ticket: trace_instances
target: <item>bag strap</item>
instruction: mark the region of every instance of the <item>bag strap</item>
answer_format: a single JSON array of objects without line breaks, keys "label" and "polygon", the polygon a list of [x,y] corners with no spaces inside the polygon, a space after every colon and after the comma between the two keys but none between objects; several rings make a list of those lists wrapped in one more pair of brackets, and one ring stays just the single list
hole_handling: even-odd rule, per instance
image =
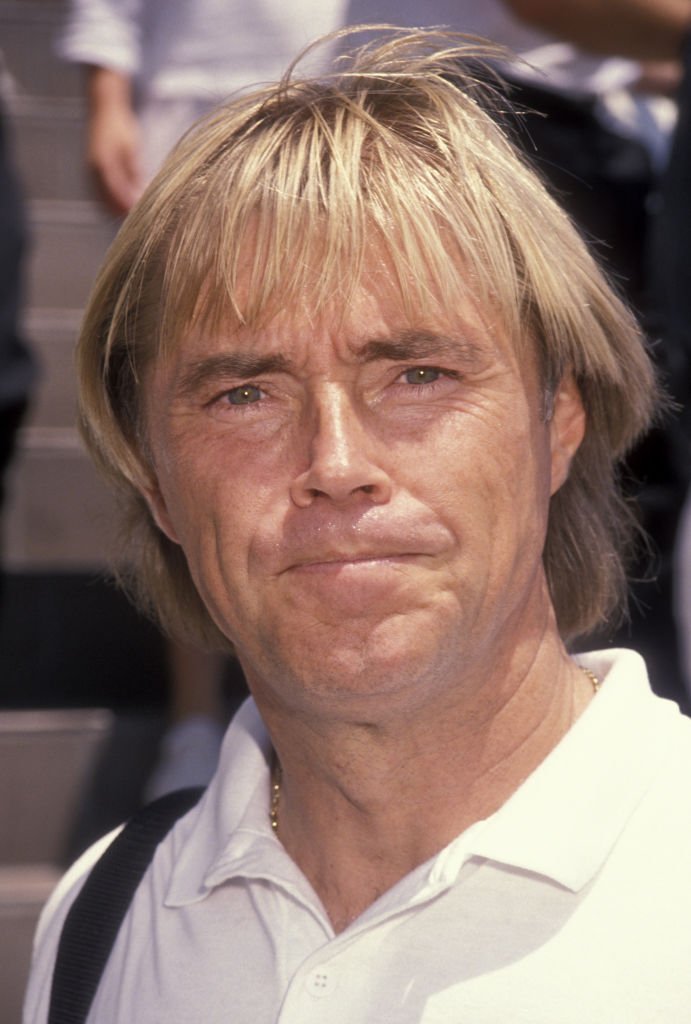
[{"label": "bag strap", "polygon": [[169,793],[136,812],[93,867],[69,911],[61,933],[53,975],[48,1024],[84,1024],[121,925],[136,891],[160,843],[176,821],[197,803],[203,791],[202,786]]}]

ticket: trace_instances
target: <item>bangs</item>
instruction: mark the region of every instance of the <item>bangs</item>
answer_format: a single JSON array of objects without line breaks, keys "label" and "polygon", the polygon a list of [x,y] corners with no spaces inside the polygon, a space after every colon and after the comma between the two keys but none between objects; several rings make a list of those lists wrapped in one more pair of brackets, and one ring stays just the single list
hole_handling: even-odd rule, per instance
[{"label": "bangs", "polygon": [[[221,109],[186,140],[172,159],[187,167],[198,136],[204,139],[206,152],[198,155],[197,166],[172,204],[167,196],[168,226],[162,230],[158,260],[163,270],[157,306],[161,311],[156,350],[175,343],[191,327],[214,331],[221,325],[261,328],[281,311],[306,307],[316,315],[327,306],[345,311],[373,259],[386,266],[408,318],[427,317],[435,307],[450,309],[469,296],[479,308],[498,309],[511,333],[519,333],[522,283],[517,272],[514,247],[501,210],[492,197],[503,185],[489,189],[485,171],[480,173],[485,138],[492,134],[494,147],[507,145],[485,112],[469,100],[465,116],[474,122],[467,132],[436,103],[423,120],[420,115],[420,82],[411,81],[409,97],[397,81],[359,79],[317,89],[302,82],[247,103],[237,126],[229,125],[229,110]],[[456,86],[444,81],[454,112],[459,107]],[[499,153],[494,167],[500,178],[503,170]],[[512,181],[515,188],[515,162],[511,162]]]}]

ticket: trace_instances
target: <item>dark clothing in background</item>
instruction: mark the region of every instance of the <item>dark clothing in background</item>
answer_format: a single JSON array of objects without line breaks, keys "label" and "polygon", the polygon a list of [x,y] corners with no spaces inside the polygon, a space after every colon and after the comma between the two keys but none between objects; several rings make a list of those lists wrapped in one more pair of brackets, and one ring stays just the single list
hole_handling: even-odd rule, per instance
[{"label": "dark clothing in background", "polygon": [[21,298],[21,279],[22,259],[25,246],[25,226],[23,206],[19,187],[10,160],[5,113],[0,105],[0,504],[4,496],[4,474],[13,452],[17,430],[27,405],[34,375],[33,360],[19,333],[19,313]]},{"label": "dark clothing in background", "polygon": [[[599,116],[597,99],[586,97],[569,97],[532,84],[512,83],[509,95],[522,111],[517,118],[516,140],[552,192],[577,225],[617,287],[641,317],[659,373],[675,399],[686,404],[686,426],[679,415],[670,414],[643,439],[626,460],[625,485],[639,507],[641,523],[652,542],[651,552],[642,551],[631,572],[630,622],[615,630],[601,630],[594,641],[595,645],[633,646],[644,655],[657,691],[685,705],[686,695],[681,673],[679,647],[673,611],[674,544],[688,479],[689,334],[691,322],[691,254],[688,243],[691,214],[689,199],[691,156],[691,84],[687,75],[680,127],[665,185],[666,202],[662,214],[651,216],[660,187],[646,145],[619,133]],[[650,256],[651,238],[656,252],[651,285]],[[654,298],[656,289],[666,296],[664,304]]]},{"label": "dark clothing in background", "polygon": [[[4,504],[7,468],[14,452],[18,430],[26,411],[35,373],[33,357],[19,335],[19,320],[22,261],[25,245],[25,230],[24,211],[19,187],[10,161],[5,113],[0,101],[0,515]],[[0,566],[0,613],[3,605],[3,580]]]},{"label": "dark clothing in background", "polygon": [[678,96],[679,113],[668,164],[660,185],[658,207],[652,223],[649,271],[652,324],[661,339],[658,354],[670,393],[679,406],[680,470],[688,481],[691,476],[691,35],[684,50],[684,74]]},{"label": "dark clothing in background", "polygon": [[648,229],[648,200],[656,184],[650,155],[642,142],[619,133],[601,119],[597,97],[571,96],[538,86],[521,82],[510,85],[510,96],[520,109],[515,140],[536,168],[552,194],[570,215],[614,281],[640,314],[644,311],[646,287],[646,249]]}]

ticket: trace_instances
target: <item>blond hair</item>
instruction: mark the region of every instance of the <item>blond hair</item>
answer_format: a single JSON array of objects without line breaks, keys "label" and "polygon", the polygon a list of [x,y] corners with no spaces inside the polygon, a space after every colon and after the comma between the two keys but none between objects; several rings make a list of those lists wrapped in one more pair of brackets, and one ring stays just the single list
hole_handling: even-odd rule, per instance
[{"label": "blond hair", "polygon": [[649,422],[655,402],[655,380],[635,321],[604,278],[577,232],[511,144],[499,93],[486,81],[492,61],[503,54],[483,42],[434,31],[390,31],[384,41],[362,47],[322,78],[300,77],[293,66],[281,81],[220,107],[181,141],[120,231],[92,292],[78,348],[82,432],[93,457],[123,498],[128,558],[120,577],[135,597],[172,634],[208,646],[228,646],[199,599],[182,551],[155,526],[139,488],[150,476],[141,401],[143,370],[167,347],[177,344],[191,324],[235,323],[256,327],[306,294],[314,311],[338,297],[345,307],[373,244],[384,250],[408,313],[423,312],[440,296],[450,309],[464,293],[480,306],[497,311],[515,344],[532,344],[537,355],[548,417],[551,394],[566,370],[575,376],[587,412],[587,430],[566,482],[551,500],[544,563],[560,630],[565,639],[584,634],[612,616],[626,592],[622,558],[631,530],[631,516],[616,486],[616,463]]}]

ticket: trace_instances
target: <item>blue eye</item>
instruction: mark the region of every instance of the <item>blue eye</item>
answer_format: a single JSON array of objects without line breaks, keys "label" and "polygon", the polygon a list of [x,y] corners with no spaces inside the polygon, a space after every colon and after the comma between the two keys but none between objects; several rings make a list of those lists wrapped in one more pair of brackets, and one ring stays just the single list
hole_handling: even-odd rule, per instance
[{"label": "blue eye", "polygon": [[412,385],[423,385],[435,383],[441,377],[441,372],[438,368],[421,366],[422,367],[414,367],[404,372],[404,378],[406,382]]},{"label": "blue eye", "polygon": [[236,405],[246,405],[255,403],[261,400],[262,396],[262,390],[257,386],[249,384],[236,387],[227,392],[227,399],[229,404]]}]

